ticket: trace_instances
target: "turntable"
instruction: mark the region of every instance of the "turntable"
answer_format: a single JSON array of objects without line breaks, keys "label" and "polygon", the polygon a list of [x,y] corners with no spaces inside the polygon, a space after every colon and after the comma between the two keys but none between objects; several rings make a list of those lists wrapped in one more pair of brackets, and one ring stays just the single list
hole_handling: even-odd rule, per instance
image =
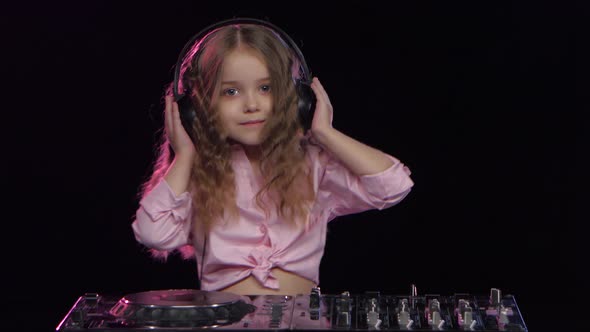
[{"label": "turntable", "polygon": [[528,331],[514,297],[510,295],[502,295],[499,289],[492,288],[488,295],[477,295],[458,293],[451,295],[428,294],[419,296],[413,284],[411,293],[406,295],[383,294],[378,291],[370,291],[360,294],[345,292],[338,294],[321,294],[319,288],[313,288],[309,294],[293,296],[287,295],[254,295],[244,296],[231,293],[185,289],[157,290],[118,296],[87,293],[79,297],[73,306],[57,327],[56,331],[182,331],[209,329],[232,330],[299,330],[312,331],[341,330],[357,331],[376,330],[398,331],[403,330],[426,331],[438,330],[451,331]]},{"label": "turntable", "polygon": [[229,324],[240,321],[246,314],[254,311],[255,307],[247,303],[238,296],[230,293],[216,292],[207,292],[195,290],[170,290],[166,291],[151,291],[127,295],[120,299],[107,313],[123,326],[145,328],[174,327],[215,327]]}]

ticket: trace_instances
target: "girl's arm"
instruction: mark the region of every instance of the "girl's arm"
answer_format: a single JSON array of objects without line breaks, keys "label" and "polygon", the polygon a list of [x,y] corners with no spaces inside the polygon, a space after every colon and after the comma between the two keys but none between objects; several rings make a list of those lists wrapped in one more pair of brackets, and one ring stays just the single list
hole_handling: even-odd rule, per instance
[{"label": "girl's arm", "polygon": [[165,119],[165,129],[168,140],[175,153],[175,157],[165,174],[164,179],[159,182],[142,197],[132,227],[137,241],[151,248],[159,250],[171,250],[189,244],[191,204],[191,197],[187,191],[189,183],[192,164],[196,151],[193,143],[181,124],[177,103],[173,102],[171,96],[166,96]]},{"label": "girl's arm", "polygon": [[193,161],[193,157],[189,156],[180,155],[176,155],[172,163],[168,169],[164,178],[176,196],[178,196],[188,190],[188,185]]},{"label": "girl's arm", "polygon": [[352,138],[333,128],[329,128],[319,133],[312,133],[314,138],[323,148],[327,150],[335,157],[343,163],[347,168],[358,176],[375,174],[385,170],[393,165],[393,161],[382,152],[376,149],[362,143]]},{"label": "girl's arm", "polygon": [[351,171],[359,176],[366,175],[375,174],[385,170],[393,165],[393,161],[384,153],[378,150],[356,140],[346,135],[332,127],[333,109],[327,94],[323,87],[317,78],[313,78],[311,86],[316,96],[316,106],[311,128],[311,134],[314,141],[330,152],[333,156],[337,158]]}]

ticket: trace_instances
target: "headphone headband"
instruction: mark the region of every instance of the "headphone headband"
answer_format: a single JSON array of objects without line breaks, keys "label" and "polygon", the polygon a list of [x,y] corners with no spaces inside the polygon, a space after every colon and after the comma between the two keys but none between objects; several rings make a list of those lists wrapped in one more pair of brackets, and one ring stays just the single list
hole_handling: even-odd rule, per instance
[{"label": "headphone headband", "polygon": [[310,80],[310,72],[304,57],[299,47],[287,33],[275,25],[267,21],[259,19],[242,17],[225,20],[212,24],[203,29],[192,37],[185,45],[180,53],[175,66],[173,89],[173,93],[176,100],[180,99],[185,94],[179,94],[178,87],[180,72],[182,64],[187,53],[197,40],[199,40],[206,36],[208,33],[220,27],[235,24],[254,24],[264,26],[279,34],[280,38],[288,44],[292,51],[294,51],[299,60],[306,80]]}]

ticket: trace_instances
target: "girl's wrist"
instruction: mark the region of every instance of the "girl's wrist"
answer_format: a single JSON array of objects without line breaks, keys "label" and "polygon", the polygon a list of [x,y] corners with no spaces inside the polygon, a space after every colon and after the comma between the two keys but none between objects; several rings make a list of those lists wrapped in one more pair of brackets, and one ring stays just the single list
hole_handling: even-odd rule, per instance
[{"label": "girl's wrist", "polygon": [[313,129],[312,128],[311,133],[315,141],[316,141],[320,144],[325,144],[335,132],[336,130],[332,127],[327,127],[325,128],[317,129]]}]

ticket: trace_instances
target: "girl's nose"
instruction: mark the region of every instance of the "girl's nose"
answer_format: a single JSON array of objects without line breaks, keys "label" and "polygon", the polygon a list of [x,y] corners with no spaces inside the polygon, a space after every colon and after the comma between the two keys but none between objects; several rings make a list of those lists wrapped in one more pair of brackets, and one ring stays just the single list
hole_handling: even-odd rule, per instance
[{"label": "girl's nose", "polygon": [[257,97],[254,93],[250,93],[247,95],[246,102],[244,112],[255,112],[259,110],[259,104],[257,98]]}]

